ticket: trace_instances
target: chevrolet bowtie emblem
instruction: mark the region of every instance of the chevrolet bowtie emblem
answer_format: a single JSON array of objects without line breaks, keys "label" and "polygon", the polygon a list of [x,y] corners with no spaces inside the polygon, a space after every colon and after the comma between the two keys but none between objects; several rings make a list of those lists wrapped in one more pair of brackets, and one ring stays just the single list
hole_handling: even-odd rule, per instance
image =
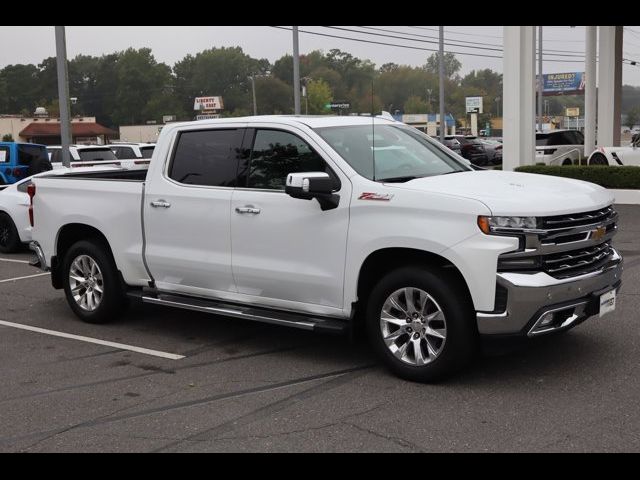
[{"label": "chevrolet bowtie emblem", "polygon": [[591,238],[596,241],[602,239],[606,234],[606,228],[601,226],[597,228],[591,232]]}]

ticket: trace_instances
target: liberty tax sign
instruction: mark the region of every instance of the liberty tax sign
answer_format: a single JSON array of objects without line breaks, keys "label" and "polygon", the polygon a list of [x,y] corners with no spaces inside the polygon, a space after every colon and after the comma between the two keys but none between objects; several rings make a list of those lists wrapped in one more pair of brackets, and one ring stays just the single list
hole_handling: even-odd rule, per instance
[{"label": "liberty tax sign", "polygon": [[199,97],[195,98],[194,109],[196,111],[224,110],[223,104],[222,97],[217,96],[215,97]]}]

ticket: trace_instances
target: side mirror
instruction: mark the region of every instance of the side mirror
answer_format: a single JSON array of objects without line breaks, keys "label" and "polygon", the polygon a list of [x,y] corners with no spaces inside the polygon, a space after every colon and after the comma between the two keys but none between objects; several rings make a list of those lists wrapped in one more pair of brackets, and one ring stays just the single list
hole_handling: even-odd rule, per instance
[{"label": "side mirror", "polygon": [[307,173],[293,173],[288,175],[286,181],[285,192],[293,198],[308,200],[317,199],[323,211],[334,209],[339,205],[340,196],[333,193],[333,182],[331,178],[327,173],[321,172],[309,172]]}]

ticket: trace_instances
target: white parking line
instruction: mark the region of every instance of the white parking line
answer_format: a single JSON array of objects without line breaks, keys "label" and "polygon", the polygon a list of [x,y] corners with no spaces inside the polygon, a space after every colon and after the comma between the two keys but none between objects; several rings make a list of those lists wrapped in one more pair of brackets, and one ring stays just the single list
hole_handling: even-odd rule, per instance
[{"label": "white parking line", "polygon": [[8,322],[0,320],[0,325],[29,331],[65,338],[77,340],[100,345],[113,347],[118,349],[131,351],[143,354],[174,360],[179,360],[185,358],[185,356],[128,345],[124,344],[106,341],[88,337],[75,335],[36,327]]},{"label": "white parking line", "polygon": [[0,258],[0,261],[12,263],[28,264],[30,263],[29,261],[21,260],[10,259],[4,258]]},{"label": "white parking line", "polygon": [[47,271],[46,273],[42,273],[28,276],[18,277],[4,280],[0,280],[0,284],[3,283],[11,282],[21,280],[39,277],[47,275],[51,275]]}]

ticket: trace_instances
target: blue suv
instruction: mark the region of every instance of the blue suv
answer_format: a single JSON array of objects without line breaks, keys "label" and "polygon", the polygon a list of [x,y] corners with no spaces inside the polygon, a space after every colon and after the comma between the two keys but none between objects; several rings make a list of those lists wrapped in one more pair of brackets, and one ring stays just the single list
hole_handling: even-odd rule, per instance
[{"label": "blue suv", "polygon": [[36,144],[9,142],[0,142],[0,186],[13,184],[21,180],[41,172],[52,170],[52,168],[46,148],[46,146]]}]

